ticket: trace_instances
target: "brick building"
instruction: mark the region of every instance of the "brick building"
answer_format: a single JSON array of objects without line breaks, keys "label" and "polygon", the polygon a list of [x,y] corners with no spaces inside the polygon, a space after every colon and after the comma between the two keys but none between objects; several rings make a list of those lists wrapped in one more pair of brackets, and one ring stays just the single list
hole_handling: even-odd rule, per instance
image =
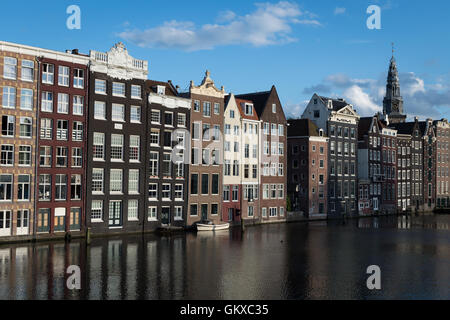
[{"label": "brick building", "polygon": [[325,135],[323,130],[318,128],[311,120],[307,119],[288,120],[288,166],[287,170],[288,176],[287,190],[291,203],[293,211],[303,211],[307,217],[326,217],[327,213],[328,191],[327,193],[328,175],[328,139]]},{"label": "brick building", "polygon": [[436,154],[437,152],[436,161],[436,199],[437,199],[436,203],[438,208],[450,208],[450,188],[449,190],[450,179],[450,125],[447,119],[441,119],[443,120],[434,121],[435,130],[436,134]]}]

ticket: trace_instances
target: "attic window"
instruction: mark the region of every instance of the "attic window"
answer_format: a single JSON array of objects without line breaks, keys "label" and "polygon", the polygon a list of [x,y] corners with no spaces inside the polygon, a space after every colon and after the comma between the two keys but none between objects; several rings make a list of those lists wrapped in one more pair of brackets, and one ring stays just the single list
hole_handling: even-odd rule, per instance
[{"label": "attic window", "polygon": [[161,95],[165,95],[165,86],[162,86],[158,85],[157,88],[157,94]]},{"label": "attic window", "polygon": [[317,105],[318,103],[318,99],[314,99],[314,105]]},{"label": "attic window", "polygon": [[272,104],[272,112],[275,113],[276,113],[276,104]]},{"label": "attic window", "polygon": [[252,116],[253,114],[253,105],[251,104],[245,104],[245,114],[248,115]]},{"label": "attic window", "polygon": [[320,111],[318,110],[314,110],[314,118],[320,118]]},{"label": "attic window", "polygon": [[319,131],[319,136],[322,137],[323,137],[323,131],[321,128]]}]

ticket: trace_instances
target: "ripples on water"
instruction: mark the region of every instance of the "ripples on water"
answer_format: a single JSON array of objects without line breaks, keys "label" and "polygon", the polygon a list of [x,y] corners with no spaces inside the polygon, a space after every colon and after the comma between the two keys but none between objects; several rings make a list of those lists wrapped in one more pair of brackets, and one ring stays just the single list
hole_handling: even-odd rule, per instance
[{"label": "ripples on water", "polygon": [[[450,299],[450,216],[430,216],[417,218],[402,217],[363,218],[356,220],[260,226],[249,228],[243,235],[239,229],[213,234],[190,234],[161,238],[154,235],[103,239],[94,239],[89,247],[82,240],[69,243],[41,243],[33,245],[0,246],[0,299],[227,299]],[[366,289],[366,267],[374,264],[380,266],[382,274],[382,290],[374,292]],[[82,291],[71,291],[67,289],[65,271],[69,265],[80,265],[82,272]]]}]

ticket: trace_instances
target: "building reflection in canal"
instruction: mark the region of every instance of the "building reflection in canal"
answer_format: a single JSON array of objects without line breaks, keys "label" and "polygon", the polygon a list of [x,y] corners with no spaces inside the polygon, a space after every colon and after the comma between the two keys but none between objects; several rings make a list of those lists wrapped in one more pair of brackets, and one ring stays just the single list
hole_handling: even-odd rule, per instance
[{"label": "building reflection in canal", "polygon": [[[92,300],[143,299],[238,299],[394,299],[399,298],[450,299],[450,269],[448,264],[450,257],[449,216],[437,218],[384,217],[334,222],[316,222],[308,224],[271,225],[249,228],[243,234],[239,229],[215,234],[189,234],[170,237],[158,237],[154,235],[103,239],[94,239],[88,247],[83,240],[69,243],[41,243],[29,245],[0,246],[0,299],[88,299]],[[367,275],[366,270],[369,265],[379,265],[382,271],[382,291],[369,291],[366,286]],[[66,270],[70,265],[79,265],[82,272],[81,291],[68,290],[66,286],[67,277]]]}]

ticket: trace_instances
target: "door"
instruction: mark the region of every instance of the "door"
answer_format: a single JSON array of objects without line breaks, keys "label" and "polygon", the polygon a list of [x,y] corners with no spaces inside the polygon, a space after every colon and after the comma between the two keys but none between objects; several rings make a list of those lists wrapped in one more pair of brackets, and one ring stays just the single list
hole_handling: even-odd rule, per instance
[{"label": "door", "polygon": [[77,231],[81,230],[81,225],[80,221],[81,217],[81,209],[79,208],[72,208],[70,214],[70,230],[73,231]]},{"label": "door", "polygon": [[233,213],[234,209],[230,208],[228,210],[228,221],[231,222],[233,221],[234,214]]},{"label": "door", "polygon": [[374,198],[373,201],[373,209],[374,211],[378,211],[379,210],[378,205],[378,198]]},{"label": "door", "polygon": [[10,236],[11,234],[11,220],[12,212],[9,210],[3,210],[5,211],[0,211],[0,236]]},{"label": "door", "polygon": [[201,216],[203,221],[206,221],[208,218],[208,205],[206,204],[202,204],[201,211]]},{"label": "door", "polygon": [[50,209],[39,209],[38,215],[37,228],[37,232],[40,233],[48,233],[50,230],[49,226],[50,224]]},{"label": "door", "polygon": [[170,207],[164,207],[162,208],[161,217],[161,223],[164,225],[170,225],[171,220]]},{"label": "door", "polygon": [[29,219],[30,213],[29,215],[29,210],[19,210],[17,213],[17,235],[28,235],[29,231]]},{"label": "door", "polygon": [[122,218],[122,201],[110,201],[109,210],[109,226],[112,227],[121,227],[123,219]]},{"label": "door", "polygon": [[54,232],[65,232],[66,230],[66,208],[55,208],[54,227]]}]

